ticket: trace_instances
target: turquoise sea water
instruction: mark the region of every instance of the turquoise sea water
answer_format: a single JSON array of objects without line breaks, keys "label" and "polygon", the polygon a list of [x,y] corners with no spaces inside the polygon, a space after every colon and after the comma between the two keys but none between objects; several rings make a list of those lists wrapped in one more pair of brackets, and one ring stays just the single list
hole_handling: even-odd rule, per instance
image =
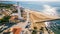
[{"label": "turquoise sea water", "polygon": [[[22,7],[34,10],[41,11],[45,8],[42,6],[47,5],[48,5],[52,7],[56,8],[56,11],[59,16],[60,16],[60,2],[31,2],[27,1],[29,2],[18,2],[20,3],[20,7],[21,5]],[[51,25],[50,29],[51,29],[56,33],[54,34],[59,34],[60,32],[60,20],[56,20],[54,21],[50,21],[51,23]],[[7,2],[0,2],[1,3],[12,4],[16,4],[16,2],[11,2],[7,1],[9,2],[5,1]]]},{"label": "turquoise sea water", "polygon": [[[58,15],[60,12],[60,2],[40,2],[28,1],[23,2],[25,1],[23,1],[18,2],[20,3],[20,7],[21,5],[22,7],[34,10],[40,11],[44,9],[43,5],[44,7],[44,5],[48,5],[57,9]],[[0,2],[1,3],[12,4],[18,4],[16,2],[12,1],[13,2],[9,1],[4,1],[6,2]]]}]

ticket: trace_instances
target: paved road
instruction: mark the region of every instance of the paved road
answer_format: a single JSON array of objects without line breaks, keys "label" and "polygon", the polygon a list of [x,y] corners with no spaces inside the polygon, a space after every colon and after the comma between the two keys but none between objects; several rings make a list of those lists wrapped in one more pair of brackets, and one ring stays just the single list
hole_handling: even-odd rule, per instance
[{"label": "paved road", "polygon": [[12,26],[11,28],[15,27],[19,27],[23,29],[25,28],[28,23],[29,22],[22,22],[18,23]]}]

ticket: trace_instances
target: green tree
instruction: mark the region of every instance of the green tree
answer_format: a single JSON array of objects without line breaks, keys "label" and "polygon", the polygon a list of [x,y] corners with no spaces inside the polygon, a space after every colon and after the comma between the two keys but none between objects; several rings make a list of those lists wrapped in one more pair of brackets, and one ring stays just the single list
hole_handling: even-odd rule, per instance
[{"label": "green tree", "polygon": [[34,29],[32,33],[33,34],[37,34],[37,27],[34,27]]},{"label": "green tree", "polygon": [[9,22],[9,20],[11,16],[4,16],[0,21],[0,23]]},{"label": "green tree", "polygon": [[36,34],[38,32],[35,30],[33,30],[32,34]]}]

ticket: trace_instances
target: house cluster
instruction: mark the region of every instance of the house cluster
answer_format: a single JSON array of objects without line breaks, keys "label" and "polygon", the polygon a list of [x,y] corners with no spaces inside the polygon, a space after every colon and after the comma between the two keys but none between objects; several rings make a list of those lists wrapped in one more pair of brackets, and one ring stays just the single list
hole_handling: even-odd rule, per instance
[{"label": "house cluster", "polygon": [[[15,22],[19,22],[18,17],[19,16],[20,16],[19,14],[18,16],[18,10],[16,5],[9,6],[9,8],[5,7],[7,6],[5,5],[4,4],[2,8],[0,8],[0,19],[1,19],[5,16],[11,16],[10,21]],[[24,8],[21,7],[20,10],[21,12],[21,17],[22,16],[25,21],[26,19],[26,12],[24,12]]]}]

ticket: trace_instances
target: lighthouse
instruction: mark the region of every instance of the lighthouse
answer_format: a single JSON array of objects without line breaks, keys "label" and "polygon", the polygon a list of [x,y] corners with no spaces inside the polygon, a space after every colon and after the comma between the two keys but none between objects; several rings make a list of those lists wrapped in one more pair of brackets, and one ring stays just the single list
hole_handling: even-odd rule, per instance
[{"label": "lighthouse", "polygon": [[19,2],[17,2],[17,4],[18,16],[19,19],[22,19],[21,14]]}]

